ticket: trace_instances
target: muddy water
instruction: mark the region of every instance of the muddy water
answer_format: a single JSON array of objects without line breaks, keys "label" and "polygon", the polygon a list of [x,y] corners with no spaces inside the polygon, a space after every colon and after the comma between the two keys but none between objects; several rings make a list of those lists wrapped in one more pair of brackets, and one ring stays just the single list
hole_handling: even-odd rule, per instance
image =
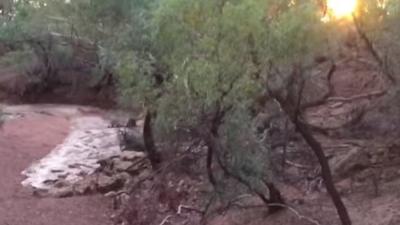
[{"label": "muddy water", "polygon": [[88,107],[64,105],[23,105],[19,106],[2,106],[6,120],[17,120],[24,117],[31,117],[37,114],[42,114],[53,117],[59,117],[66,118],[70,124],[70,130],[65,140],[40,160],[34,162],[21,173],[27,178],[21,184],[25,186],[45,190],[51,189],[55,185],[60,182],[74,183],[80,180],[85,176],[93,173],[99,167],[98,160],[105,159],[120,154],[120,151],[117,128],[110,128],[110,118],[113,112],[106,112],[96,108]]}]

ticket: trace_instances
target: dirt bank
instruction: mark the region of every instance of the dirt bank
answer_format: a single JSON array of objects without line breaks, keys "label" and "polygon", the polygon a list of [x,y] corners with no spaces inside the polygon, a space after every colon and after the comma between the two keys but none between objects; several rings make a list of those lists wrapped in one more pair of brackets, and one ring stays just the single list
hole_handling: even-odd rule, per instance
[{"label": "dirt bank", "polygon": [[0,224],[3,225],[75,225],[102,225],[110,224],[109,216],[110,212],[108,200],[100,196],[76,197],[63,199],[39,198],[32,195],[31,191],[27,190],[22,187],[21,182],[24,178],[20,173],[25,169],[33,162],[45,156],[56,146],[61,143],[68,134],[70,125],[67,117],[56,115],[52,115],[36,113],[25,117],[6,122],[0,133],[0,171],[2,171],[2,176],[0,180]]}]

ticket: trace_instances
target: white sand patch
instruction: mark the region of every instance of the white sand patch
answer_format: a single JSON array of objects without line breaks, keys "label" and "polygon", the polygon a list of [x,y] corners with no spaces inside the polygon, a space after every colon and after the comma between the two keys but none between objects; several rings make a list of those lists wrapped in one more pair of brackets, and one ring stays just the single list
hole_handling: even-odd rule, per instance
[{"label": "white sand patch", "polygon": [[82,179],[83,176],[91,174],[99,167],[98,161],[104,159],[121,154],[120,150],[118,136],[118,129],[114,128],[108,128],[109,122],[98,116],[85,116],[73,119],[71,132],[64,142],[58,146],[50,153],[42,159],[32,165],[21,173],[27,177],[22,183],[25,186],[29,186],[40,189],[49,190],[59,181],[65,181],[69,183],[74,183]]}]

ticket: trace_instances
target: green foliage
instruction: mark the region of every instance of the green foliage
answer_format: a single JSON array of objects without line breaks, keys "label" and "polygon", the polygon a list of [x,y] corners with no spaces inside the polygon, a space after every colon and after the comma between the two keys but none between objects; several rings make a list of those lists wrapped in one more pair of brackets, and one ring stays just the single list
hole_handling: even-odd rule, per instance
[{"label": "green foliage", "polygon": [[[255,184],[265,177],[271,178],[268,152],[253,131],[253,119],[248,111],[265,88],[265,83],[269,79],[267,71],[273,66],[283,74],[283,79],[290,75],[294,67],[305,68],[313,63],[317,54],[329,54],[330,45],[338,38],[338,26],[334,23],[322,23],[318,7],[314,1],[268,0],[79,0],[37,0],[16,2],[7,15],[1,18],[0,41],[10,46],[13,51],[0,58],[0,65],[7,66],[15,64],[30,66],[35,58],[43,68],[41,72],[50,67],[53,71],[72,67],[78,44],[93,46],[96,52],[96,61],[91,70],[96,74],[114,74],[117,78],[121,102],[127,106],[141,106],[157,112],[156,130],[169,138],[176,131],[186,130],[207,129],[214,113],[222,109],[231,109],[221,125],[220,130],[224,148],[224,162],[233,172]],[[397,0],[390,0],[385,7],[378,6],[375,0],[365,0],[357,16],[368,35],[379,48],[385,50],[390,59],[397,59],[399,54],[400,29],[398,25],[400,5]]]},{"label": "green foliage", "polygon": [[151,63],[151,59],[146,59],[139,57],[132,52],[120,56],[119,59],[120,59],[116,67],[116,70],[119,75],[119,85],[121,93],[121,101],[126,105],[130,104],[135,103],[139,105],[151,105],[152,103],[157,101],[156,97],[159,91],[155,86],[155,82],[157,82],[153,79],[153,75],[154,69]]},{"label": "green foliage", "polygon": [[[238,102],[257,92],[257,83],[250,79],[255,67],[249,59],[250,50],[246,44],[250,34],[246,29],[248,23],[242,18],[243,25],[234,26],[232,19],[235,15],[245,15],[249,7],[241,5],[221,5],[221,1],[181,1],[172,0],[162,2],[156,12],[154,22],[157,28],[155,35],[156,43],[161,55],[161,61],[168,65],[174,76],[169,82],[162,101],[179,96],[171,107],[163,110],[176,115],[183,115],[191,121],[195,118],[199,118],[201,113],[213,111],[222,95],[226,95],[224,104],[231,104],[236,101]],[[260,20],[262,15],[257,15],[258,10],[247,15],[254,15],[255,21]],[[226,7],[228,12],[219,12]],[[232,95],[233,91],[237,94]]]},{"label": "green foliage", "polygon": [[271,178],[272,176],[270,167],[271,163],[269,155],[269,150],[265,145],[263,137],[255,132],[253,124],[253,119],[247,109],[238,109],[226,118],[226,123],[221,132],[225,138],[223,142],[226,150],[230,151],[221,154],[223,157],[226,165],[231,168],[232,171],[243,179],[249,180],[247,181],[253,184],[261,181],[267,178]]},{"label": "green foliage", "polygon": [[[263,83],[261,71],[265,69],[270,62],[286,67],[293,63],[303,63],[311,60],[313,51],[319,48],[323,39],[323,26],[316,14],[314,5],[304,3],[288,8],[269,20],[266,20],[266,13],[274,2],[257,0],[245,1],[213,1],[168,0],[161,2],[154,14],[153,26],[155,27],[154,37],[161,63],[167,64],[173,75],[166,88],[160,102],[169,102],[169,99],[174,99],[174,104],[163,104],[162,114],[179,115],[170,127],[175,127],[187,119],[193,127],[197,126],[193,121],[205,114],[215,111],[217,106],[226,107],[232,105],[250,106],[254,98],[261,92]],[[166,118],[161,118],[164,123]]]},{"label": "green foliage", "polygon": [[360,27],[372,44],[377,52],[381,56],[382,60],[386,67],[394,73],[400,69],[396,59],[400,56],[400,28],[398,24],[400,17],[400,5],[399,1],[393,0],[388,0],[383,4],[378,4],[373,0],[365,0],[363,3],[358,12],[357,17]]},{"label": "green foliage", "polygon": [[31,63],[33,58],[35,57],[33,52],[32,49],[27,48],[19,50],[5,53],[0,59],[0,66],[4,68],[14,67],[21,72],[24,72],[29,67]]},{"label": "green foliage", "polygon": [[[42,66],[42,73],[45,73],[46,67],[51,67],[55,70],[71,67],[73,51],[71,46],[65,43],[62,37],[60,21],[54,22],[55,12],[63,5],[62,1],[36,1],[31,4],[20,2],[15,5],[15,10],[13,18],[4,26],[0,26],[0,41],[11,47],[14,52],[10,52],[2,59],[3,63],[7,63],[6,61],[17,63],[22,60],[24,61],[23,65],[27,65],[32,66],[38,64],[37,66]],[[30,72],[22,65],[19,69],[23,72]]]}]

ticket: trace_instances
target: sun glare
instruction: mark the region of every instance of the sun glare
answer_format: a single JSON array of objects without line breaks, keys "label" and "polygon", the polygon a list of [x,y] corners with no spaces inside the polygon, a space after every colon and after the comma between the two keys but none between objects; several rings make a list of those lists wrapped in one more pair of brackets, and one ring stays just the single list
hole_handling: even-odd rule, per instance
[{"label": "sun glare", "polygon": [[357,0],[328,0],[327,2],[327,6],[330,13],[332,13],[333,16],[337,18],[341,18],[350,17],[356,9],[357,5]]}]

